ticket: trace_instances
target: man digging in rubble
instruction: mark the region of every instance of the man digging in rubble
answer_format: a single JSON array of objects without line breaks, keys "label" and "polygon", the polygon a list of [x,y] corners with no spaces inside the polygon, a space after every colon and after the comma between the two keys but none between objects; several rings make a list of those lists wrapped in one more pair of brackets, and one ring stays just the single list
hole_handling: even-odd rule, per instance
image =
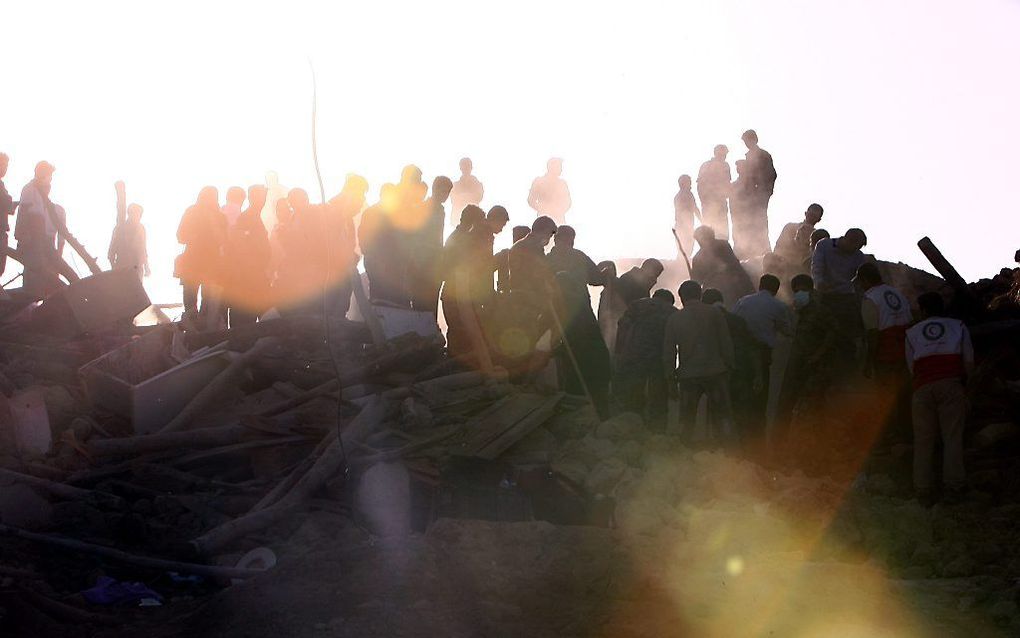
[{"label": "man digging in rubble", "polygon": [[729,374],[734,368],[734,348],[725,318],[720,309],[702,302],[702,286],[696,281],[690,280],[683,283],[678,291],[683,308],[670,316],[666,323],[663,347],[663,364],[670,392],[679,397],[679,435],[686,444],[692,442],[698,405],[702,396],[708,396],[709,418],[708,439],[717,445],[733,436],[729,387]]},{"label": "man digging in rubble", "polygon": [[812,254],[811,275],[822,302],[836,318],[838,331],[836,347],[839,351],[839,371],[844,375],[853,369],[857,356],[857,345],[862,333],[860,300],[854,288],[853,279],[859,267],[867,261],[861,249],[867,245],[867,237],[860,228],[851,228],[843,236],[836,239],[825,239],[818,242]]},{"label": "man digging in rubble", "polygon": [[865,330],[865,354],[864,375],[868,378],[874,378],[878,389],[882,396],[878,408],[883,414],[878,418],[887,437],[897,439],[909,421],[908,403],[909,399],[905,394],[908,383],[908,374],[903,357],[903,344],[907,329],[914,322],[909,301],[899,290],[885,283],[876,264],[870,262],[859,266],[854,282],[864,295],[862,302],[862,319]]},{"label": "man digging in rubble", "polygon": [[599,286],[604,284],[604,277],[593,260],[589,256],[574,245],[576,233],[573,227],[567,225],[563,225],[558,228],[553,240],[553,246],[546,257],[553,273],[568,272],[576,279],[585,283],[585,293],[587,293],[587,286]]},{"label": "man digging in rubble", "polygon": [[922,320],[906,332],[906,362],[913,377],[912,416],[914,436],[913,481],[919,500],[926,505],[934,502],[934,481],[933,458],[937,439],[941,439],[943,448],[942,477],[947,502],[958,501],[962,496],[966,478],[963,457],[963,435],[968,404],[963,380],[974,370],[974,354],[969,331],[961,321],[945,317],[945,303],[938,293],[931,292],[921,295],[918,299]]},{"label": "man digging in rubble", "polygon": [[797,316],[797,324],[777,405],[772,443],[773,451],[782,454],[789,453],[790,434],[796,412],[806,416],[805,421],[811,421],[820,414],[831,378],[834,360],[841,355],[835,348],[836,338],[836,321],[830,310],[823,304],[810,276],[803,274],[794,277],[791,283]]},{"label": "man digging in rubble", "polygon": [[707,287],[718,288],[726,298],[735,300],[754,292],[752,281],[736,256],[733,249],[727,241],[716,238],[714,230],[709,226],[701,226],[693,233],[700,250],[691,259],[692,277]]},{"label": "man digging in rubble", "polygon": [[772,274],[763,274],[759,281],[759,292],[741,298],[734,306],[734,314],[744,319],[754,339],[751,345],[752,356],[756,361],[761,374],[760,384],[751,388],[747,398],[746,422],[749,429],[747,433],[750,437],[760,440],[764,438],[766,425],[766,415],[769,395],[772,354],[778,343],[779,335],[790,336],[793,332],[792,324],[788,307],[776,298],[780,288],[780,280]]},{"label": "man digging in rubble", "polygon": [[667,389],[661,366],[661,352],[667,320],[676,312],[674,295],[668,290],[660,289],[655,291],[651,297],[634,301],[619,320],[615,341],[616,352],[613,391],[616,400],[622,409],[642,415],[653,430],[664,430],[667,413]]}]

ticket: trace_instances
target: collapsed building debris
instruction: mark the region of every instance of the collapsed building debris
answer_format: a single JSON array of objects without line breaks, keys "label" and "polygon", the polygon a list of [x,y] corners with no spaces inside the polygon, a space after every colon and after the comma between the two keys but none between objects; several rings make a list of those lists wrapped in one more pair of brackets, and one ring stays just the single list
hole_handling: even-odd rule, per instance
[{"label": "collapsed building debris", "polygon": [[[861,467],[836,437],[816,476],[788,474],[716,452],[694,451],[647,429],[637,415],[620,414],[601,422],[584,398],[512,383],[506,370],[477,371],[446,358],[436,332],[419,318],[386,310],[377,331],[362,322],[290,315],[231,330],[198,332],[173,325],[134,327],[129,322],[142,309],[136,291],[102,283],[106,274],[83,279],[88,296],[71,286],[31,310],[42,315],[33,332],[8,331],[0,342],[0,537],[0,579],[9,585],[0,597],[0,626],[47,621],[101,627],[141,627],[173,619],[224,635],[270,620],[258,609],[239,619],[233,603],[272,587],[287,590],[296,570],[321,574],[338,534],[352,542],[350,566],[369,579],[362,561],[392,548],[364,549],[370,538],[417,538],[403,542],[434,562],[439,550],[481,560],[477,543],[504,543],[512,588],[526,587],[519,560],[542,561],[520,548],[529,543],[562,542],[547,549],[569,563],[592,552],[586,567],[601,588],[593,600],[630,600],[643,591],[654,601],[671,576],[661,558],[663,547],[688,557],[704,609],[723,609],[723,593],[704,583],[721,566],[734,579],[756,560],[775,569],[781,583],[822,563],[844,584],[875,577],[860,564],[875,560],[906,578],[983,578],[983,589],[1002,591],[965,605],[986,610],[998,627],[1017,628],[1015,578],[1020,572],[1020,552],[997,543],[1015,532],[1020,496],[1020,388],[1013,326],[973,326],[981,357],[967,453],[973,484],[983,496],[962,511],[927,510],[908,500],[902,470],[910,458],[903,448],[872,456]],[[97,585],[97,574],[120,581],[140,581],[161,594],[165,615],[111,614],[75,594]],[[894,264],[882,264],[889,280],[910,292],[952,289],[938,278]],[[372,609],[342,602],[349,636],[367,628]],[[337,620],[312,614],[290,629],[300,635]],[[440,623],[416,604],[409,615],[438,630]],[[196,619],[200,600],[222,611],[216,619]],[[835,415],[851,428],[856,417],[852,401]],[[636,565],[614,581],[621,551]],[[435,565],[407,572],[412,580],[432,577]],[[737,597],[751,597],[751,576],[736,585]],[[539,627],[521,619],[509,623],[527,634]],[[989,297],[971,284],[969,294],[987,306]],[[75,302],[91,295],[110,299],[101,304]],[[967,526],[980,524],[988,538],[977,538]],[[427,599],[426,605],[450,605],[449,599]],[[261,557],[261,568],[250,566],[252,552]],[[594,604],[569,611],[589,615]],[[641,625],[637,609],[624,616]],[[16,312],[7,321],[26,321]]]}]

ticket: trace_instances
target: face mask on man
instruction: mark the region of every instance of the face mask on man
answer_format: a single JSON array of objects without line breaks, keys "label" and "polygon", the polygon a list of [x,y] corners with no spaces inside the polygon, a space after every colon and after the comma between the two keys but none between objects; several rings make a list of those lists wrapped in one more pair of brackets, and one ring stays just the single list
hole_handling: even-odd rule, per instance
[{"label": "face mask on man", "polygon": [[810,301],[810,291],[798,291],[794,293],[793,298],[794,306],[797,308],[802,308],[806,306]]}]

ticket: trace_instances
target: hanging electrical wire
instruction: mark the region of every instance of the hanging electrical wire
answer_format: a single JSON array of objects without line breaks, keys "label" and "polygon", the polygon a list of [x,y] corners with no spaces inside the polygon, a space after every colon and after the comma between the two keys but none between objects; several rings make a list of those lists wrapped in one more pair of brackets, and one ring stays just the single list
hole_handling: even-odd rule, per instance
[{"label": "hanging electrical wire", "polygon": [[[329,226],[330,219],[328,213],[323,180],[317,150],[317,83],[314,65],[310,57],[308,61],[311,73],[313,93],[312,97],[311,128],[313,162],[320,192],[324,230],[322,239],[325,243],[326,266],[322,286],[322,314],[325,343],[333,368],[337,384],[337,396],[335,416],[336,435],[343,461],[343,474],[346,480],[350,470],[346,452],[341,435],[342,413],[342,382],[339,362],[333,345],[330,316],[329,292],[332,255],[332,239]],[[339,226],[341,234],[346,234],[346,227],[342,222]],[[340,239],[347,240],[346,236]]]}]

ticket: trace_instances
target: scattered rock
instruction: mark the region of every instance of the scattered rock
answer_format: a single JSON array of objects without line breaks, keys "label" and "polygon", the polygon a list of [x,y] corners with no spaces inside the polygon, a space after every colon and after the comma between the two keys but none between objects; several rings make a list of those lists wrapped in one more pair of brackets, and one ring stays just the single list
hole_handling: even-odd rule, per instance
[{"label": "scattered rock", "polygon": [[628,469],[627,463],[615,458],[611,458],[602,461],[597,464],[588,475],[585,482],[585,486],[590,495],[610,494]]},{"label": "scattered rock", "polygon": [[635,436],[643,427],[643,421],[640,415],[628,412],[616,415],[598,425],[595,432],[596,437],[614,440],[632,440]]}]

